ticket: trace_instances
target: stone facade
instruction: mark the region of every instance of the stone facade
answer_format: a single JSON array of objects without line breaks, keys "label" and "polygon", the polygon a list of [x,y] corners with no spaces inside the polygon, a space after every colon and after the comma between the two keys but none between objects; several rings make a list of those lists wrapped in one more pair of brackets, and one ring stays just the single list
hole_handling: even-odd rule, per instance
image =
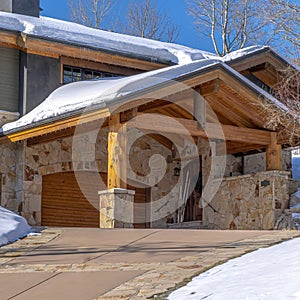
[{"label": "stone facade", "polygon": [[[0,148],[0,152],[2,159],[0,164],[1,182],[1,205],[23,215],[28,221],[30,225],[41,225],[41,201],[43,176],[62,172],[75,171],[90,171],[107,173],[107,130],[101,130],[101,132],[92,132],[88,134],[77,134],[75,140],[70,137],[28,147],[25,142],[2,144]],[[214,212],[210,206],[206,206],[203,212],[204,224],[210,228],[263,229],[269,229],[280,212],[282,207],[286,207],[286,201],[285,187],[282,191],[282,195],[276,190],[278,185],[286,186],[285,180],[286,172],[276,176],[269,172],[254,174],[264,168],[264,154],[248,156],[244,158],[227,155],[225,165],[223,161],[225,157],[214,156],[215,165],[210,172],[212,150],[209,144],[202,140],[199,147],[202,158],[202,167],[203,187],[207,181],[212,183],[224,174],[225,178],[221,183],[215,197],[209,200],[209,204],[219,212]],[[130,178],[129,184],[135,186],[151,186],[151,214],[152,218],[151,227],[158,228],[166,227],[168,223],[182,222],[182,214],[184,191],[181,187],[185,176],[178,177],[174,176],[174,169],[179,165],[183,171],[190,161],[179,162],[172,160],[174,153],[148,136],[138,136],[130,148],[129,158],[130,168],[128,174]],[[183,142],[180,157],[189,156],[190,152],[189,145]],[[287,171],[290,167],[288,152],[284,152],[284,167]],[[270,201],[270,187],[275,186],[276,193]],[[271,182],[270,186],[262,187],[258,183],[266,180]],[[240,176],[246,171],[253,175]],[[255,195],[259,186],[259,196]],[[217,143],[211,143],[213,149]],[[164,198],[163,202],[158,201]],[[147,176],[152,172],[152,176]]]},{"label": "stone facade", "polygon": [[[0,205],[15,212],[22,212],[22,201],[16,198],[16,186],[17,182],[19,182],[17,174],[18,169],[19,165],[18,154],[18,144],[14,144],[8,141],[7,143],[0,145],[0,158],[1,156],[0,165],[0,192],[1,197],[0,201]],[[10,112],[4,111],[0,111],[0,127],[7,123],[17,120],[19,117],[19,113]]]},{"label": "stone facade", "polygon": [[[266,171],[266,153],[264,152],[265,153],[261,153],[250,155],[248,155],[244,157],[244,167],[243,174],[248,174]],[[292,170],[291,157],[291,150],[283,150],[282,153],[282,170],[286,171],[290,171]]]},{"label": "stone facade", "polygon": [[12,122],[18,119],[19,117],[19,113],[15,112],[11,112],[0,110],[0,126],[1,128],[4,124]]},{"label": "stone facade", "polygon": [[0,146],[0,155],[1,157],[0,166],[1,198],[1,206],[5,207],[15,212],[21,211],[22,207],[19,207],[20,202],[19,204],[16,200],[15,190],[16,182],[16,153],[17,155],[16,145],[11,143],[7,143]]},{"label": "stone facade", "polygon": [[204,206],[204,223],[208,228],[217,229],[273,229],[275,225],[276,221],[283,211],[287,208],[289,199],[289,172],[271,171],[267,172],[259,172],[259,173],[226,178],[221,180],[220,188],[213,200]]},{"label": "stone facade", "polygon": [[[42,180],[43,176],[62,172],[75,171],[90,171],[107,173],[107,131],[103,130],[99,133],[95,132],[77,135],[75,140],[71,137],[69,137],[46,143],[34,145],[29,147],[23,142],[15,145],[10,145],[11,150],[4,150],[12,156],[10,165],[3,160],[3,176],[11,179],[9,194],[2,193],[2,205],[16,211],[19,211],[28,221],[30,225],[41,225],[41,210]],[[177,178],[173,176],[173,169],[176,164],[173,162],[166,163],[165,168],[165,173],[162,179],[157,178],[157,183],[149,181],[146,175],[151,165],[151,170],[155,172],[155,168],[161,169],[161,160],[157,157],[151,158],[154,154],[158,154],[166,160],[172,152],[151,138],[147,137],[141,137],[130,150],[134,152],[129,155],[135,158],[130,160],[131,174],[129,184],[135,186],[138,181],[138,186],[143,183],[153,185],[151,197],[155,199],[168,194],[169,190],[177,183]],[[171,203],[175,197],[173,193],[172,199],[166,203],[170,203],[170,208],[166,208],[171,216],[173,212]],[[169,216],[165,216],[162,220],[155,220],[159,224],[165,224]],[[10,182],[7,178],[5,182]]]}]

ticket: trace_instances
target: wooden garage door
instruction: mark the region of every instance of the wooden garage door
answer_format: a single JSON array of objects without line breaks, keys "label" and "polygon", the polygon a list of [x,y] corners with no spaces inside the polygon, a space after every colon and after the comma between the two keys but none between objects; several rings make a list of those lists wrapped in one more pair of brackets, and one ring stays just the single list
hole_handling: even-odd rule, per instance
[{"label": "wooden garage door", "polygon": [[[64,172],[43,176],[42,193],[42,226],[84,227],[99,227],[99,202],[98,191],[105,189],[99,180],[98,174],[94,172],[76,172],[76,178],[74,172]],[[134,209],[134,228],[148,228],[150,223],[146,223],[147,214],[146,205]],[[135,202],[145,204],[150,200],[150,189],[136,188],[128,185],[128,189],[132,189],[136,191],[135,198]],[[86,199],[77,183],[78,178],[85,188],[84,193],[90,201]],[[102,180],[106,183],[107,174],[101,173]]]},{"label": "wooden garage door", "polygon": [[134,228],[148,228],[150,227],[150,223],[148,222],[150,213],[149,208],[147,204],[150,200],[151,194],[150,196],[151,190],[150,188],[135,188],[131,186],[128,186],[128,189],[135,190],[135,196],[134,200],[136,204],[140,204],[134,206]]},{"label": "wooden garage door", "polygon": [[[104,189],[100,181],[97,173],[93,172],[80,172],[76,173],[76,177],[80,176],[80,181],[85,188],[85,193],[90,201],[86,199],[78,185],[74,172],[62,172],[64,173],[59,173],[43,176],[42,193],[42,225],[47,226],[83,227],[99,227],[99,213],[98,209],[99,204],[98,191]],[[107,174],[102,175],[103,177]]]}]

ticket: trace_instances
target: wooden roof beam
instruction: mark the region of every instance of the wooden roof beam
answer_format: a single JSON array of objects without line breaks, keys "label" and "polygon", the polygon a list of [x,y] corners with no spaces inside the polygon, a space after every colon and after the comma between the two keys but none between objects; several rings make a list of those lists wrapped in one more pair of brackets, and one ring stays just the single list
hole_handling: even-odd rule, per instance
[{"label": "wooden roof beam", "polygon": [[183,126],[174,126],[173,122],[170,122],[170,118],[166,118],[165,116],[156,115],[155,117],[152,115],[142,114],[143,117],[131,120],[127,125],[128,127],[132,127],[144,130],[150,130],[160,132],[175,133],[179,135],[185,135],[198,136],[204,138],[208,137],[212,139],[222,140],[231,141],[262,145],[267,145],[271,144],[271,132],[264,130],[252,129],[214,123],[206,123],[206,129],[204,130],[198,128],[198,122],[194,120],[190,120],[178,118],[171,118],[175,122],[177,122]]}]

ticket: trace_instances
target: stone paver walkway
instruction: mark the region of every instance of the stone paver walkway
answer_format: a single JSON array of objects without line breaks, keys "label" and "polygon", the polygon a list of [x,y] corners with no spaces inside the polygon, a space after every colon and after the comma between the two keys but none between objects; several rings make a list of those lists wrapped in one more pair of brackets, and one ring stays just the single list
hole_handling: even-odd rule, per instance
[{"label": "stone paver walkway", "polygon": [[[245,231],[241,232],[231,231],[177,230],[124,230],[104,231],[96,230],[56,229],[50,228],[43,231],[40,236],[31,236],[10,245],[0,248],[0,299],[56,299],[126,299],[137,300],[153,298],[158,299],[164,299],[165,294],[186,282],[191,278],[212,267],[233,258],[262,247],[266,247],[285,240],[300,236],[300,231],[269,231],[263,232]],[[72,286],[72,292],[69,291]]]}]

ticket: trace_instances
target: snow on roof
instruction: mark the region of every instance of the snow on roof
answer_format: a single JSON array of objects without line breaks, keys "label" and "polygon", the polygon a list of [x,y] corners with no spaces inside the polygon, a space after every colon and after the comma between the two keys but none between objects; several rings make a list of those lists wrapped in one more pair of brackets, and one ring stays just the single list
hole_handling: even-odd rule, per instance
[{"label": "snow on roof", "polygon": [[178,64],[186,63],[197,60],[217,57],[214,54],[207,52],[175,44],[162,42],[138,37],[115,33],[97,29],[90,28],[85,26],[70,22],[44,17],[39,18],[9,13],[0,12],[0,28],[6,30],[10,30],[19,32],[24,35],[26,34],[32,36],[45,39],[82,46],[90,47],[121,54],[156,61],[166,62]]},{"label": "snow on roof", "polygon": [[261,51],[266,50],[270,50],[270,47],[268,46],[255,45],[253,46],[252,46],[237,50],[230,53],[226,55],[222,58],[222,61],[227,62],[241,58],[242,58],[249,55],[254,54]]},{"label": "snow on roof", "polygon": [[246,85],[258,94],[263,96],[274,102],[277,106],[286,111],[289,111],[282,103],[262,89],[221,61],[213,59],[207,59],[188,63],[190,64],[172,66],[165,68],[127,77],[120,77],[87,81],[82,81],[69,84],[63,86],[54,91],[46,100],[30,112],[15,122],[5,124],[2,128],[3,133],[7,134],[21,130],[27,127],[36,127],[38,123],[56,118],[70,117],[70,116],[90,108],[94,109],[109,108],[115,104],[127,101],[125,97],[130,96],[134,97],[137,92],[142,92],[150,88],[155,89],[157,85],[162,84],[171,80],[175,81],[187,75],[192,76],[199,71],[204,72],[209,70],[214,66],[221,66]]},{"label": "snow on roof", "polygon": [[235,51],[221,58],[211,53],[175,44],[168,43],[100,30],[65,21],[44,17],[39,18],[15,14],[0,12],[0,29],[16,31],[23,35],[27,35],[59,42],[94,48],[104,51],[108,51],[154,61],[168,62],[179,65],[127,77],[73,83],[62,87],[53,92],[43,103],[17,121],[4,125],[2,130],[4,134],[15,131],[27,126],[34,126],[39,122],[57,117],[65,117],[77,111],[82,110],[90,106],[107,107],[125,96],[166,81],[177,79],[182,76],[205,69],[213,65],[220,64],[247,85],[270,99],[282,108],[286,109],[281,103],[224,63],[271,49],[265,46],[254,46]]},{"label": "snow on roof", "polygon": [[64,115],[94,106],[101,108],[109,107],[118,102],[122,98],[129,95],[133,95],[137,92],[150,88],[168,81],[177,79],[182,76],[208,68],[220,62],[217,60],[208,59],[194,62],[184,65],[177,65],[136,75],[125,77],[117,77],[106,79],[102,79],[87,81],[82,81],[68,84],[61,87],[56,90],[42,103],[30,112],[15,122],[5,124],[2,128],[5,134],[18,128],[24,127],[28,125],[33,125],[44,120]]}]

